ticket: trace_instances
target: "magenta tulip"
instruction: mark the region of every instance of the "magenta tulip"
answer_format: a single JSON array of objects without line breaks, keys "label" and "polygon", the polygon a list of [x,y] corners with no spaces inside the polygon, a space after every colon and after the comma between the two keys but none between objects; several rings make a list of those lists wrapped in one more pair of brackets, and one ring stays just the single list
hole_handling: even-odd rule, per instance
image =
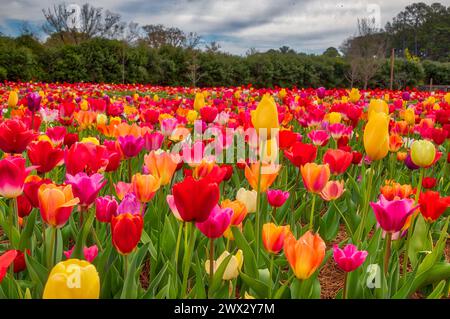
[{"label": "magenta tulip", "polygon": [[213,239],[221,237],[230,224],[233,213],[232,209],[228,208],[221,209],[217,204],[211,212],[207,220],[200,223],[196,223],[197,228],[207,237]]},{"label": "magenta tulip", "polygon": [[290,195],[288,191],[276,190],[269,189],[267,192],[267,197],[269,204],[273,207],[281,207],[286,201],[289,197],[289,195]]},{"label": "magenta tulip", "polygon": [[119,137],[118,141],[123,154],[126,158],[131,158],[137,156],[143,148],[144,146],[144,139],[141,137],[136,137],[132,135],[125,135],[127,136],[123,136]]},{"label": "magenta tulip", "polygon": [[395,233],[401,230],[404,226],[409,216],[417,209],[418,205],[414,205],[414,199],[397,199],[390,201],[386,199],[383,195],[380,195],[380,198],[378,202],[370,202],[377,220],[381,228],[385,231],[391,233]]},{"label": "magenta tulip", "polygon": [[114,197],[107,195],[108,196],[100,197],[96,198],[95,202],[96,212],[96,217],[98,221],[105,223],[109,223],[111,220],[112,216],[116,214],[118,208],[118,204]]},{"label": "magenta tulip", "polygon": [[88,207],[94,202],[98,194],[102,187],[106,184],[106,179],[104,182],[104,176],[98,173],[94,174],[90,176],[83,172],[81,172],[75,175],[66,174],[66,183],[72,185],[72,189],[74,196],[79,198],[81,206]]},{"label": "magenta tulip", "polygon": [[369,252],[363,250],[359,251],[356,246],[352,244],[348,244],[342,249],[337,245],[333,245],[333,256],[336,263],[343,271],[347,272],[351,272],[355,270],[363,264]]}]

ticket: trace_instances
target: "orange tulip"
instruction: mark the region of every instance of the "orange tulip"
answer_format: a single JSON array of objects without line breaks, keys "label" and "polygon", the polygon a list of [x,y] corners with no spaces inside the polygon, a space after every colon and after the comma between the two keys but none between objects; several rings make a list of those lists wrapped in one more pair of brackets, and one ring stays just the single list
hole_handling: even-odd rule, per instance
[{"label": "orange tulip", "polygon": [[278,226],[273,223],[265,223],[262,228],[262,238],[263,244],[266,250],[271,253],[276,254],[280,252],[283,247],[285,239],[290,233],[290,225],[284,226]]},{"label": "orange tulip", "polygon": [[76,120],[77,121],[80,127],[80,129],[85,129],[91,126],[95,123],[97,118],[97,114],[96,112],[81,110],[74,114],[75,121]]},{"label": "orange tulip", "polygon": [[[281,167],[281,165],[269,164],[262,164],[261,171],[261,175],[260,190],[262,193],[266,192],[269,187],[270,187],[277,177]],[[258,190],[258,185],[259,181],[258,179],[260,167],[260,162],[258,162],[250,165],[250,166],[246,165],[245,170],[245,175],[250,185],[254,190]]]},{"label": "orange tulip", "polygon": [[320,193],[323,189],[327,183],[330,177],[330,170],[328,164],[321,165],[314,163],[307,163],[301,167],[301,173],[302,177],[305,187],[309,192],[314,193]]},{"label": "orange tulip", "polygon": [[415,194],[415,190],[413,189],[411,185],[407,184],[402,185],[398,183],[391,180],[387,180],[385,183],[380,189],[381,194],[388,200],[401,199],[409,198],[413,195]]},{"label": "orange tulip", "polygon": [[238,200],[230,201],[232,200],[227,199],[223,201],[222,201],[220,206],[224,209],[225,208],[229,208],[233,210],[233,213],[231,219],[230,225],[236,225],[234,226],[241,224],[248,212],[246,207],[245,204]]},{"label": "orange tulip", "polygon": [[38,197],[40,213],[44,221],[48,224],[54,227],[62,227],[68,220],[72,211],[73,207],[79,203],[79,198],[73,196],[71,185],[59,186],[52,184],[42,184],[38,190]]},{"label": "orange tulip", "polygon": [[139,201],[143,203],[149,202],[153,197],[160,186],[160,182],[155,176],[148,174],[148,175],[137,173],[132,178],[131,189],[136,196]]},{"label": "orange tulip", "polygon": [[395,134],[394,135],[390,135],[389,140],[389,151],[393,152],[397,152],[401,147],[403,145],[403,141],[401,137],[399,135]]},{"label": "orange tulip", "polygon": [[175,173],[178,163],[180,159],[178,155],[170,154],[169,152],[159,151],[151,151],[149,154],[144,156],[144,162],[145,166],[149,173],[153,175],[159,179],[161,185],[166,185],[170,183],[174,173]]},{"label": "orange tulip", "polygon": [[324,259],[326,246],[319,234],[313,234],[310,230],[297,240],[291,233],[286,237],[284,243],[284,252],[291,267],[296,277],[303,280],[309,278],[318,268]]}]

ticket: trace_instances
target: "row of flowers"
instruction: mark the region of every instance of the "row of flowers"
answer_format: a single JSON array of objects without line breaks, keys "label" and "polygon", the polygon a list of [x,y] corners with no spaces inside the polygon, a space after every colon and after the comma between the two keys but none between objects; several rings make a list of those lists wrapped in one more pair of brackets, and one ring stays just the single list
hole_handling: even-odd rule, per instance
[{"label": "row of flowers", "polygon": [[[321,271],[329,262],[330,255],[344,274],[335,298],[406,298],[420,290],[422,294],[437,298],[449,295],[450,266],[444,254],[448,231],[449,183],[450,94],[441,92],[335,89],[254,89],[253,87],[211,88],[154,87],[141,85],[6,83],[0,89],[2,117],[0,122],[0,149],[4,154],[0,161],[0,298],[317,298],[321,296]],[[233,162],[223,163],[217,153],[209,154],[208,147],[245,155],[252,150],[261,155],[255,160],[233,156]],[[224,135],[230,129],[244,138],[246,151],[239,153],[239,147]],[[195,139],[209,128],[224,133],[215,138]],[[257,140],[243,133],[252,128]]]}]

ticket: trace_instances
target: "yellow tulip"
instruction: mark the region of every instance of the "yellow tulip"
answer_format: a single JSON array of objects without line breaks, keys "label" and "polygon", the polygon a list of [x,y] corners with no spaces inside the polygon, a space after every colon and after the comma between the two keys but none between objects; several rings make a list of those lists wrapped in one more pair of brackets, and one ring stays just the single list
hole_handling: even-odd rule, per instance
[{"label": "yellow tulip", "polygon": [[378,113],[382,112],[386,114],[389,114],[389,109],[388,105],[384,100],[378,99],[371,99],[368,109],[368,117],[369,121],[371,117],[374,113]]},{"label": "yellow tulip", "polygon": [[365,150],[370,159],[373,161],[379,160],[383,158],[388,154],[389,148],[389,117],[385,113],[381,112],[382,113],[373,113],[367,124],[365,128],[363,137]]},{"label": "yellow tulip", "polygon": [[99,140],[95,137],[85,137],[79,142],[84,143],[91,143],[95,145],[100,145],[100,144]]},{"label": "yellow tulip", "polygon": [[9,95],[8,102],[8,107],[16,107],[18,102],[18,96],[17,92],[13,90],[12,92],[11,90]]},{"label": "yellow tulip", "polygon": [[97,116],[96,123],[97,121],[97,125],[106,125],[108,119],[106,115],[102,113],[99,113]]},{"label": "yellow tulip", "polygon": [[450,92],[448,93],[446,93],[446,96],[445,94],[444,99],[446,103],[450,104]]},{"label": "yellow tulip", "polygon": [[[224,280],[231,280],[237,278],[242,267],[243,263],[243,254],[242,250],[238,250],[237,253],[230,258],[227,265],[222,278]],[[213,267],[215,273],[222,263],[230,254],[228,251],[224,251],[219,257],[216,261],[213,261]],[[205,263],[205,268],[208,275],[210,270],[210,262],[208,259]]]},{"label": "yellow tulip", "polygon": [[436,151],[435,147],[432,142],[425,140],[415,140],[411,145],[411,159],[414,164],[420,167],[426,167],[431,165],[435,159]]},{"label": "yellow tulip", "polygon": [[194,108],[197,112],[198,111],[205,106],[205,96],[201,93],[196,93],[194,103]]},{"label": "yellow tulip", "polygon": [[339,123],[341,122],[342,118],[342,117],[341,113],[337,112],[330,112],[328,116],[329,122],[330,124]]},{"label": "yellow tulip", "polygon": [[287,93],[285,88],[282,88],[279,92],[278,94],[280,98],[280,99],[284,99],[286,97]]},{"label": "yellow tulip", "polygon": [[197,118],[198,116],[198,112],[194,110],[190,110],[187,112],[186,119],[187,119],[189,123],[193,123]]},{"label": "yellow tulip", "polygon": [[251,120],[254,127],[258,132],[260,134],[264,132],[260,129],[266,130],[267,134],[267,138],[270,138],[271,134],[271,129],[278,129],[279,127],[278,116],[278,112],[277,107],[274,100],[270,95],[266,94],[263,97],[255,110],[251,111]]},{"label": "yellow tulip", "polygon": [[159,101],[159,97],[156,93],[153,97],[153,99],[156,103],[157,102]]},{"label": "yellow tulip", "polygon": [[77,259],[69,259],[59,263],[52,269],[45,286],[43,297],[45,299],[98,299],[100,292],[100,279],[95,266],[86,261]]},{"label": "yellow tulip", "polygon": [[415,122],[415,113],[413,109],[411,108],[409,108],[405,110],[403,114],[404,119],[409,125],[413,125]]},{"label": "yellow tulip", "polygon": [[88,102],[86,100],[82,100],[80,104],[80,109],[84,111],[87,111],[89,107]]},{"label": "yellow tulip", "polygon": [[353,87],[349,94],[348,99],[349,97],[350,102],[354,102],[352,103],[359,101],[359,100],[361,96],[361,95],[358,89],[354,88]]}]

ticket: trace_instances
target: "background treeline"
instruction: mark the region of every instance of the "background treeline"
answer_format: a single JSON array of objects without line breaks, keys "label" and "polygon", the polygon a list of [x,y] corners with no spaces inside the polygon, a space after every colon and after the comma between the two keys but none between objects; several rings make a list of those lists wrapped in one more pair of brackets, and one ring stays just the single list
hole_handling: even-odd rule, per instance
[{"label": "background treeline", "polygon": [[48,35],[45,42],[39,41],[34,31],[24,27],[22,35],[15,38],[0,35],[0,80],[34,80],[52,82],[77,82],[146,83],[179,86],[234,86],[252,83],[256,87],[291,86],[304,87],[347,87],[351,86],[372,87],[390,87],[390,71],[389,58],[392,48],[396,54],[394,88],[401,88],[428,84],[432,78],[433,84],[450,84],[450,8],[439,4],[429,5],[419,3],[408,6],[389,23],[384,30],[376,28],[373,22],[367,19],[358,20],[358,34],[345,40],[339,51],[332,46],[320,55],[308,55],[296,52],[287,46],[265,52],[249,49],[244,57],[221,52],[219,44],[214,42],[205,44],[197,34],[184,32],[178,28],[155,25],[138,26],[134,23],[122,23],[119,15],[87,4],[83,6],[81,24],[75,28],[65,23],[71,15],[64,3],[43,11],[46,21],[43,29]]}]

